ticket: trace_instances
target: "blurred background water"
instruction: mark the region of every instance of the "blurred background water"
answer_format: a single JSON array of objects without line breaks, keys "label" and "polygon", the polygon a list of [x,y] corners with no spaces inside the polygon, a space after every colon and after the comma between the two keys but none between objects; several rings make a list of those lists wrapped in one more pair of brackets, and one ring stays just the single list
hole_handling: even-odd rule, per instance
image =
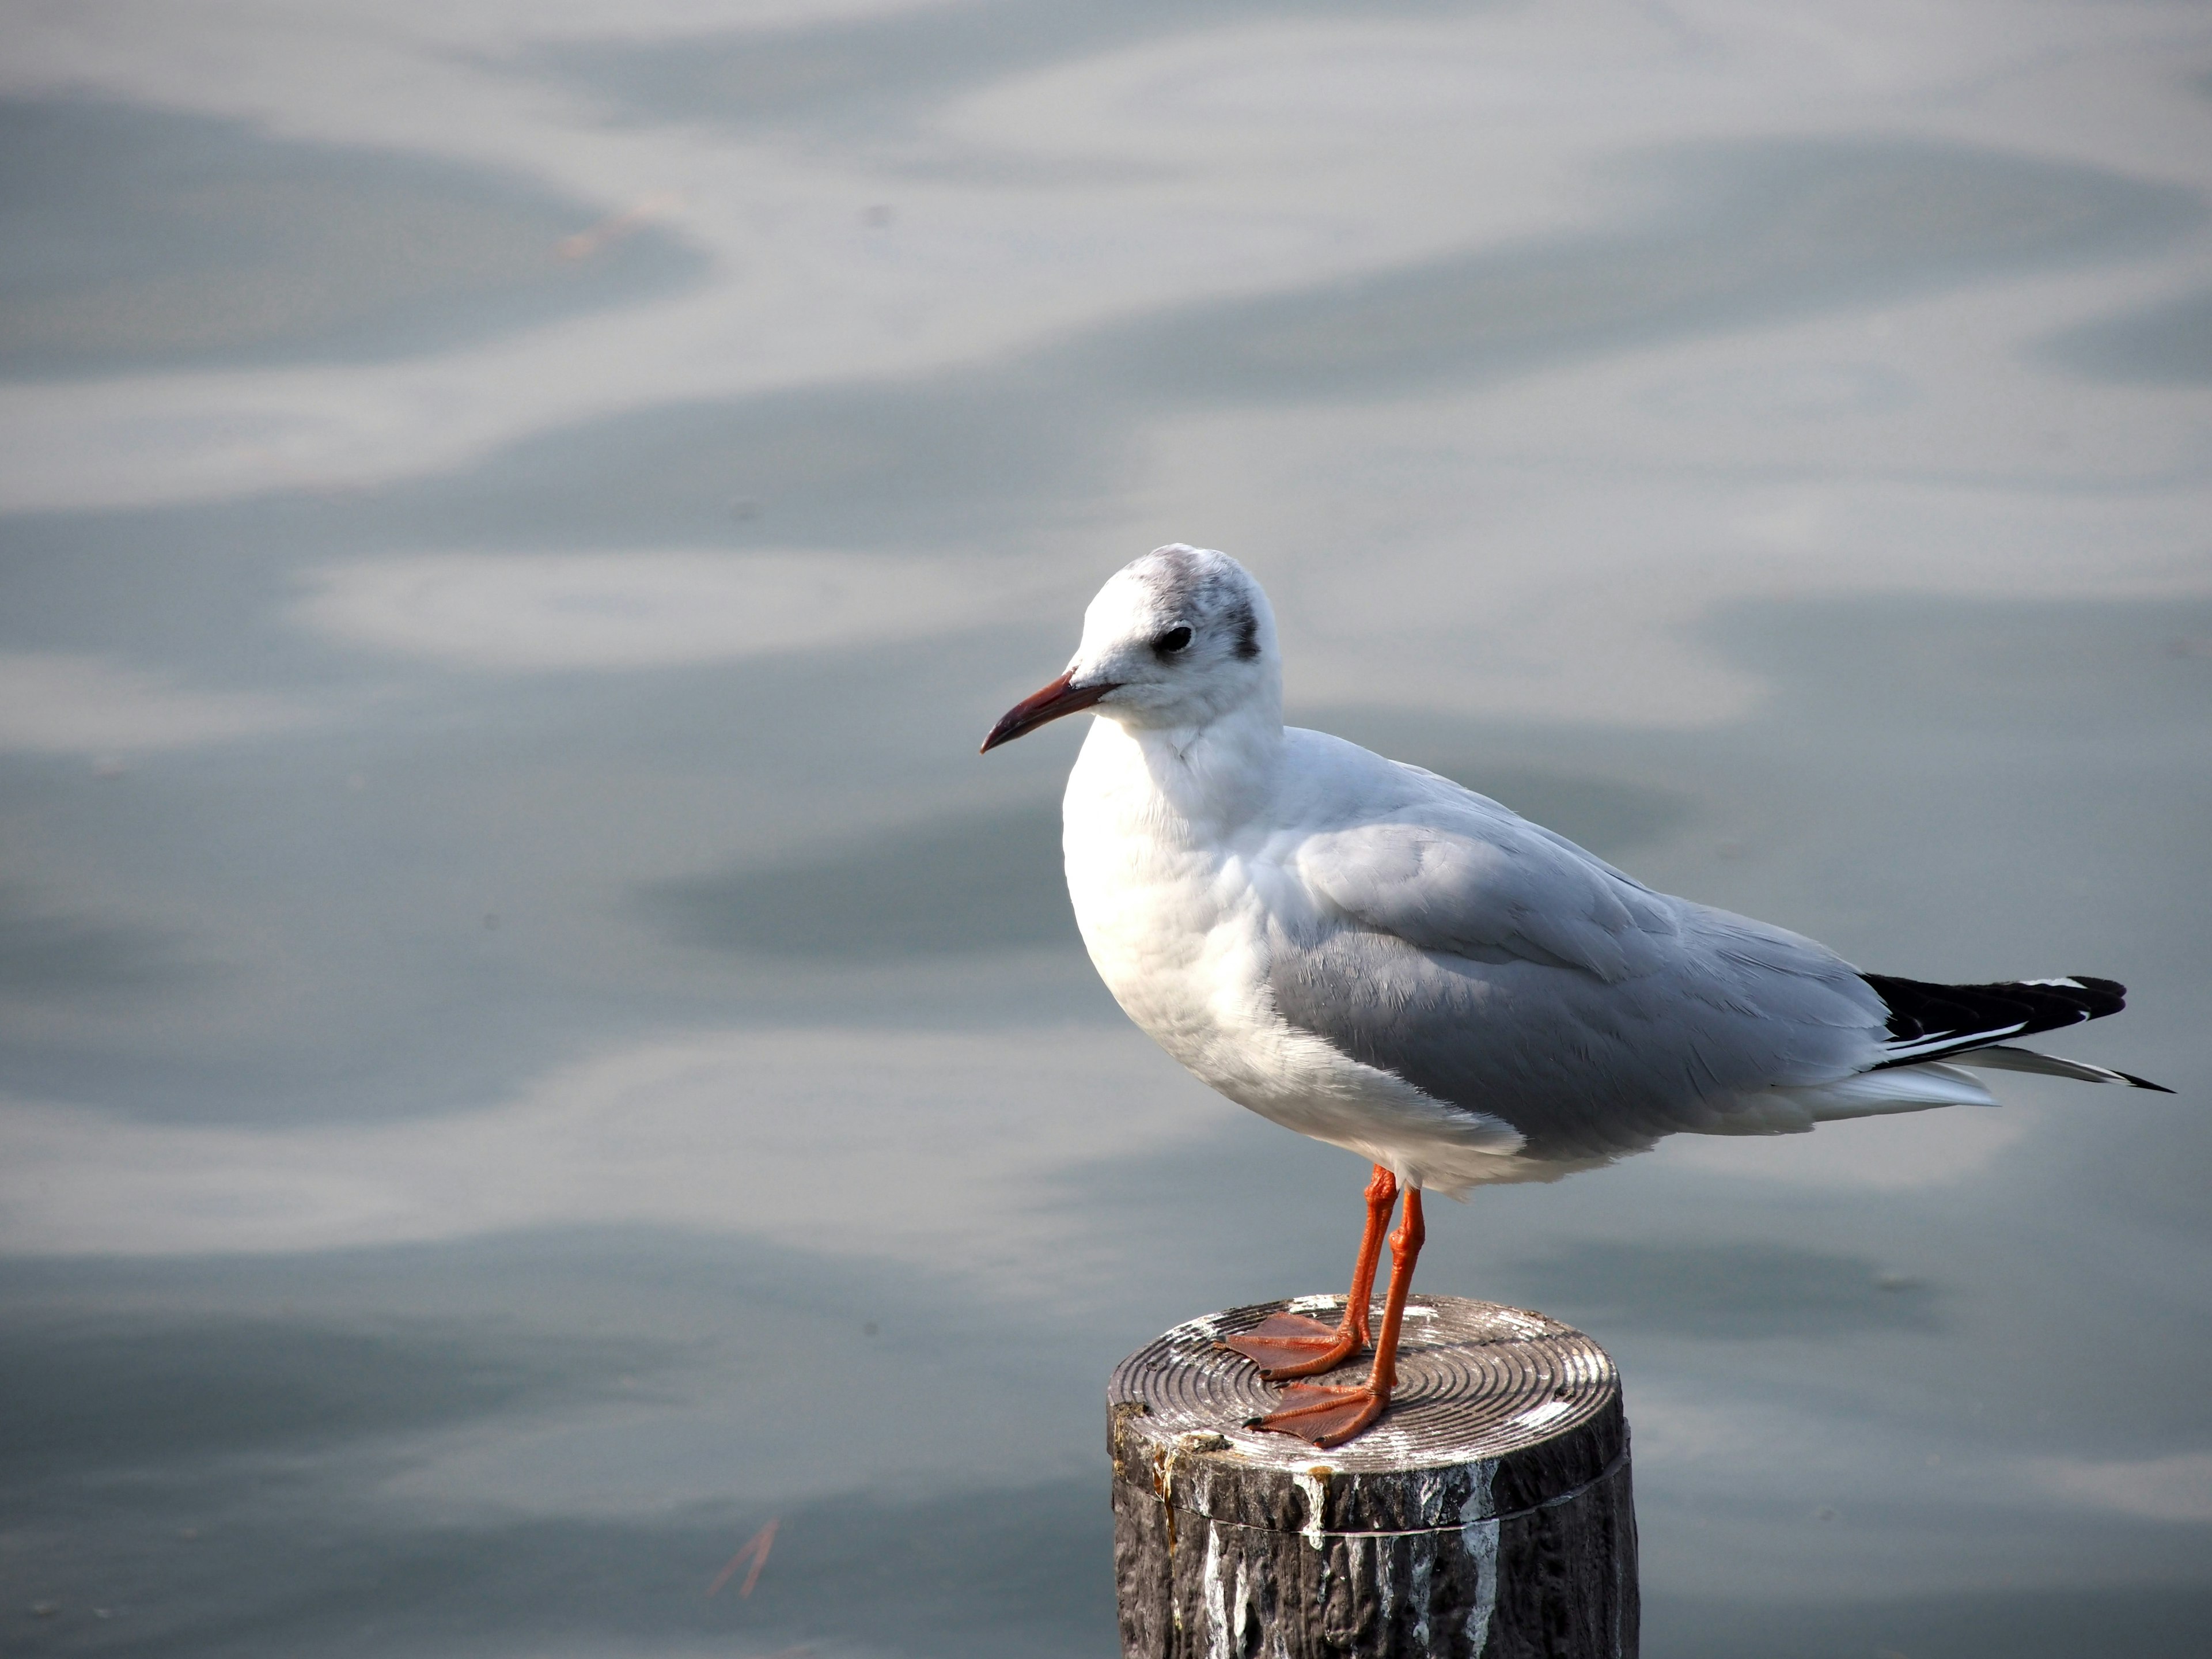
[{"label": "blurred background water", "polygon": [[[2188,4],[901,3],[899,0],[123,3],[0,11],[0,1650],[13,1654],[1104,1656],[1114,1651],[1100,1391],[1115,1358],[1186,1316],[1342,1280],[1364,1169],[1211,1097],[1123,1022],[1085,963],[1058,878],[1054,804],[1079,721],[977,760],[990,720],[1063,665],[1087,595],[1127,557],[1177,538],[1230,549],[1268,583],[1282,619],[1293,717],[1450,773],[1670,889],[1808,931],[1872,969],[1939,979],[2089,971],[2128,981],[2134,1006],[2057,1046],[2172,1084],[2170,1098],[2005,1076],[2007,1104],[1752,1141],[1682,1139],[1613,1170],[1437,1213],[1423,1285],[1541,1307],[1595,1333],[1627,1374],[1653,1656],[2182,1656],[2212,1620],[2212,1058],[2203,1014],[2212,981],[2212,18]],[[725,1564],[775,1521],[751,1594]]]}]

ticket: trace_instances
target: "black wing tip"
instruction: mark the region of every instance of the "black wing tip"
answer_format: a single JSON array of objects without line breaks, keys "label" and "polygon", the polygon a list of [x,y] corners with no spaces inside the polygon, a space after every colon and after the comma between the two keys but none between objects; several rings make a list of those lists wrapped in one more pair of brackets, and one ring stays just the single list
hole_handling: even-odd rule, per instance
[{"label": "black wing tip", "polygon": [[2171,1095],[2176,1093],[2175,1090],[2133,1074],[2117,1071],[2114,1074],[2123,1079],[2129,1085],[2139,1089]]},{"label": "black wing tip", "polygon": [[2084,991],[2094,994],[2101,998],[2110,998],[2117,1006],[2113,1012],[2124,1006],[2126,987],[2118,981],[2083,975],[2070,975],[2063,977]]},{"label": "black wing tip", "polygon": [[2109,979],[2078,975],[2044,979],[1957,985],[1940,984],[1875,974],[1860,975],[1877,994],[1887,1011],[1891,1056],[1883,1065],[1920,1063],[2121,1012],[2125,1006],[2125,986]]}]

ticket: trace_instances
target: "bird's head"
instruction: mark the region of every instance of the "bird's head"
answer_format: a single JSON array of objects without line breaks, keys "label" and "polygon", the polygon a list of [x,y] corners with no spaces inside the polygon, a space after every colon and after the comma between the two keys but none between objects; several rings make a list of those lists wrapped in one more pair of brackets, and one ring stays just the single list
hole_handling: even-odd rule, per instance
[{"label": "bird's head", "polygon": [[981,744],[985,752],[1065,714],[1091,708],[1133,728],[1201,728],[1259,698],[1279,699],[1280,674],[1273,614],[1260,585],[1237,562],[1221,552],[1176,544],[1160,548],[1129,563],[1109,579],[1086,609],[1082,641],[1065,674],[1008,711]]}]

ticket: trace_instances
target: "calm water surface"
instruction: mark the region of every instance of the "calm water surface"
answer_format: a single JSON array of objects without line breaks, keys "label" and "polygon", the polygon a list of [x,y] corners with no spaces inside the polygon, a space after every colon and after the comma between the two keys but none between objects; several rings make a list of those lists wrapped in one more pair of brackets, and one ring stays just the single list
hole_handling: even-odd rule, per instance
[{"label": "calm water surface", "polygon": [[[1118,1356],[1195,1312],[1340,1283],[1364,1169],[1212,1098],[1125,1024],[1085,963],[1058,878],[1054,807],[1075,723],[978,761],[990,720],[1063,664],[1089,592],[1128,556],[1173,538],[1229,548],[1269,583],[1283,621],[1293,716],[1450,773],[1668,888],[1811,932],[1871,969],[1940,979],[2089,971],[2127,981],[2136,1006],[2061,1048],[2159,1078],[2172,1097],[2004,1077],[2007,1104],[1757,1140],[1681,1139],[1618,1168],[1438,1212],[1423,1284],[1545,1308],[1607,1342],[1628,1377],[1652,1656],[2193,1656],[2212,1617],[2212,27],[2200,7],[995,3],[248,4],[0,13],[0,1618],[10,1655],[1107,1656],[1114,1650],[1100,1390]],[[751,1594],[725,1565],[777,1522]]]}]

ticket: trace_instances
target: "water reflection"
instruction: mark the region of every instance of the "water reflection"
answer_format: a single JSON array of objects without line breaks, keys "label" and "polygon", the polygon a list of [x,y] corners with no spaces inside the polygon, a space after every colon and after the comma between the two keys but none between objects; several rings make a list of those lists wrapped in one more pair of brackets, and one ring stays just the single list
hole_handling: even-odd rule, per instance
[{"label": "water reflection", "polygon": [[1959,148],[1764,144],[1644,164],[1674,185],[1650,228],[1500,253],[1488,249],[1261,298],[1182,307],[1009,362],[993,361],[930,377],[779,390],[732,404],[681,402],[525,439],[463,472],[355,494],[276,496],[146,518],[82,514],[48,527],[58,546],[133,544],[150,532],[210,546],[386,550],[398,544],[592,547],[639,539],[697,545],[971,549],[1024,556],[1127,477],[1129,428],[1194,404],[1374,397],[1480,380],[1622,347],[1849,307],[2170,243],[2203,216],[2193,191]]},{"label": "water reflection", "polygon": [[1416,19],[1473,9],[1468,0],[1389,0],[1353,6],[1344,0],[1136,0],[1109,9],[1071,9],[1031,0],[986,0],[983,3],[832,19],[720,36],[550,52],[547,60],[595,90],[630,121],[679,119],[834,133],[876,143],[913,121],[920,108],[1030,70],[1182,33],[1256,21],[1310,21],[1335,15]]},{"label": "water reflection", "polygon": [[644,1347],[407,1322],[373,1333],[307,1319],[215,1317],[187,1322],[150,1312],[137,1317],[21,1318],[5,1337],[10,1417],[20,1458],[12,1474],[29,1481],[120,1474],[139,1479],[243,1453],[283,1455],[369,1437],[450,1427],[481,1418],[575,1404],[665,1366],[665,1356]]},{"label": "water reflection", "polygon": [[918,561],[833,554],[756,554],[742,558],[700,554],[630,552],[551,557],[461,554],[374,560],[315,571],[311,592],[296,611],[301,621],[345,644],[425,657],[463,668],[510,672],[642,669],[767,655],[783,657],[939,633],[1003,615],[1021,589],[977,560]]},{"label": "water reflection", "polygon": [[1038,803],[1027,810],[902,826],[844,854],[656,884],[640,897],[672,939],[688,944],[769,954],[846,957],[908,957],[1026,946],[1082,947],[1066,907],[1058,853],[1059,815],[1056,804]]},{"label": "water reflection", "polygon": [[[951,1270],[1001,1264],[1021,1283],[1097,1268],[1069,1237],[1103,1220],[1036,1206],[1024,1183],[1107,1151],[1175,1144],[1202,1131],[1191,1087],[1157,1087],[1158,1065],[1112,1033],[1087,1030],[943,1036],[893,1030],[819,1028],[676,1035],[603,1051],[533,1082],[520,1098],[422,1122],[259,1128],[150,1125],[127,1130],[100,1111],[21,1103],[3,1108],[11,1151],[5,1241],[37,1253],[162,1255],[328,1249],[558,1225],[645,1224],[725,1231],[862,1254],[921,1254]],[[834,1171],[847,1216],[823,1230],[815,1171]],[[1034,1109],[1038,1090],[1060,1103],[1048,1116]],[[1111,1255],[1111,1237],[1099,1235],[1089,1248]]]},{"label": "water reflection", "polygon": [[92,915],[45,908],[15,889],[0,887],[0,996],[32,1005],[82,996],[125,994],[169,988],[191,970],[173,935],[147,926],[112,921]]},{"label": "water reflection", "polygon": [[178,684],[175,678],[88,653],[0,651],[0,751],[76,755],[109,759],[148,750],[178,749],[283,731],[313,722],[314,710],[265,693],[197,688]]},{"label": "water reflection", "polygon": [[2212,292],[2198,292],[2165,301],[2069,330],[2049,341],[2045,349],[2052,361],[2074,372],[2098,380],[2188,386],[2212,381]]},{"label": "water reflection", "polygon": [[2154,247],[2203,221],[2197,192],[1957,147],[1768,143],[1642,162],[1676,185],[1653,226],[1503,252],[1487,250],[1259,302],[1218,307],[1159,329],[1142,379],[1229,398],[1340,397],[1455,383],[1630,343],[1724,326],[1732,329],[1844,302],[1860,307],[2002,270],[2108,257],[2119,248]]},{"label": "water reflection", "polygon": [[570,241],[599,216],[525,182],[429,159],[274,140],[244,124],[106,101],[16,101],[0,102],[0,372],[12,378],[107,374],[149,367],[369,359],[427,352],[585,309],[639,301],[698,281],[707,267],[698,253],[651,227],[587,246]]},{"label": "water reflection", "polygon": [[[1294,716],[1460,778],[1671,889],[1802,927],[1876,969],[1965,978],[2082,969],[2130,981],[2136,1006],[2069,1043],[2181,1089],[2154,1100],[2008,1079],[2007,1105],[1751,1142],[1681,1138],[1615,1170],[1438,1210],[1424,1279],[1583,1321],[1628,1375],[1655,1654],[2191,1652],[2208,1607],[2207,1236],[2201,899],[2212,825],[2202,296],[2207,279],[2195,18],[2039,13],[2033,41],[1835,17],[1832,49],[1774,21],[1445,5],[1064,9],[1010,3],[538,18],[446,7],[296,29],[147,17],[130,39],[26,30],[65,82],[7,103],[0,338],[0,1297],[8,1419],[0,1639],[11,1651],[1101,1654],[1112,1650],[1097,1389],[1113,1359],[1192,1311],[1339,1283],[1361,1170],[1210,1097],[1127,1028],[1082,960],[1056,877],[1053,813],[1073,729],[975,760],[988,721],[1059,666],[1103,570],[1170,537],[1225,544],[1262,571],[1284,613]],[[753,1595],[707,1587],[769,1520],[781,1523]]]},{"label": "water reflection", "polygon": [[1572,1318],[1585,1327],[1723,1340],[1831,1335],[1873,1328],[1931,1332],[1942,1329],[1936,1291],[1925,1280],[1867,1261],[1765,1243],[1638,1245],[1588,1241],[1550,1259],[1520,1265],[1519,1275],[1537,1285],[1540,1306],[1574,1310]]}]

